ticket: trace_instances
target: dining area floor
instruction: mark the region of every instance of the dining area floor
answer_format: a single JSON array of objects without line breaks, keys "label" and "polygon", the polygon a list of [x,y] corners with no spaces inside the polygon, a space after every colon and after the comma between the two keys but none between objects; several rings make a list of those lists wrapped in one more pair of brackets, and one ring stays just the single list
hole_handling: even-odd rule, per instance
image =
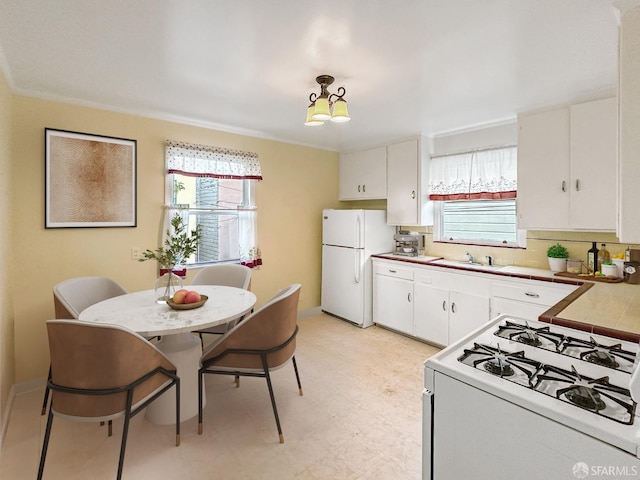
[{"label": "dining area floor", "polygon": [[[149,423],[142,412],[132,419],[128,437],[123,478],[129,480],[176,478],[201,479],[288,479],[359,480],[380,479],[417,480],[421,478],[421,443],[423,364],[438,348],[375,326],[363,330],[324,313],[300,318],[296,354],[304,396],[299,396],[293,367],[289,364],[271,374],[285,441],[280,445],[265,379],[242,377],[237,389],[231,376],[208,375],[205,379],[207,403],[204,409],[203,434],[198,436],[197,416],[181,423],[181,445],[176,448],[174,425],[160,426]],[[116,474],[123,419],[114,421],[112,437],[107,436],[106,428],[94,423],[75,422],[55,417],[44,474],[46,480],[114,479]],[[43,388],[16,395],[0,459],[0,479],[17,480],[36,478],[46,421],[40,414]]]}]

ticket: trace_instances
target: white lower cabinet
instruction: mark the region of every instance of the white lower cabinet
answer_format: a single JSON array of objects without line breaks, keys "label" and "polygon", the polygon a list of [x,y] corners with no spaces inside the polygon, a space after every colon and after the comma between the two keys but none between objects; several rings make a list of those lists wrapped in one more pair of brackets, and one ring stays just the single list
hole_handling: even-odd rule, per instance
[{"label": "white lower cabinet", "polygon": [[446,346],[460,339],[499,314],[508,314],[530,320],[537,320],[540,315],[574,291],[579,286],[518,278],[507,278],[497,280],[495,275],[475,272],[450,272],[445,268],[429,266],[415,266],[401,262],[373,258],[373,323],[422,339],[433,344]]},{"label": "white lower cabinet", "polygon": [[521,279],[511,279],[507,281],[497,281],[492,284],[491,316],[494,317],[501,314],[508,314],[530,320],[537,320],[540,315],[578,288],[574,285],[553,283],[544,284],[543,282]]},{"label": "white lower cabinet", "polygon": [[441,345],[448,345],[449,341],[449,311],[450,307],[449,290],[447,290],[429,285],[424,283],[419,282],[414,285],[415,298],[414,313],[415,336],[424,340]]},{"label": "white lower cabinet", "polygon": [[490,281],[482,277],[446,272],[443,268],[433,267],[405,267],[399,262],[387,262],[374,260],[374,268],[373,319],[374,323],[405,333],[436,344],[445,346],[458,339],[490,320]]},{"label": "white lower cabinet", "polygon": [[374,273],[373,286],[374,290],[373,301],[373,322],[380,325],[385,326],[406,334],[413,335],[413,293],[414,289],[413,280],[414,272],[412,268],[406,268],[387,262],[378,264],[374,262]]},{"label": "white lower cabinet", "polygon": [[471,274],[449,273],[440,268],[436,270],[421,270],[415,274],[414,291],[415,298],[414,307],[414,335],[424,340],[441,345],[449,345],[487,322],[490,318],[490,283],[487,279]]}]

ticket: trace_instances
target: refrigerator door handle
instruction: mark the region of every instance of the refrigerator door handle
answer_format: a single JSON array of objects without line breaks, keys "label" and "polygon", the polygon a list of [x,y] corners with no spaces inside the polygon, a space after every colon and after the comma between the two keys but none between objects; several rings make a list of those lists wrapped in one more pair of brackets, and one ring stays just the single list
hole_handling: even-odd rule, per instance
[{"label": "refrigerator door handle", "polygon": [[361,236],[361,218],[359,214],[356,218],[356,225],[355,223],[356,233],[355,237],[356,243],[356,248],[363,248]]},{"label": "refrigerator door handle", "polygon": [[362,251],[358,249],[355,251],[354,260],[354,279],[356,284],[360,283],[360,256],[362,253]]}]

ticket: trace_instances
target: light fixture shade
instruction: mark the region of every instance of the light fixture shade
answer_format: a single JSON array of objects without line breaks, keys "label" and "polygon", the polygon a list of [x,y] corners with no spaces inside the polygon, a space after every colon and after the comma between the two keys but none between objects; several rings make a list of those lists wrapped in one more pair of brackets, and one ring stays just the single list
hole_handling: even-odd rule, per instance
[{"label": "light fixture shade", "polygon": [[347,102],[341,98],[337,99],[333,106],[333,114],[330,121],[337,122],[347,122],[351,120],[350,115],[349,117],[347,106]]},{"label": "light fixture shade", "polygon": [[307,111],[307,115],[306,120],[304,124],[306,126],[317,126],[322,125],[325,123],[322,121],[313,119],[312,116],[315,110],[315,102],[310,104]]},{"label": "light fixture shade", "polygon": [[315,100],[315,110],[311,118],[314,120],[321,120],[319,121],[329,120],[331,117],[329,103],[328,98],[320,97]]}]

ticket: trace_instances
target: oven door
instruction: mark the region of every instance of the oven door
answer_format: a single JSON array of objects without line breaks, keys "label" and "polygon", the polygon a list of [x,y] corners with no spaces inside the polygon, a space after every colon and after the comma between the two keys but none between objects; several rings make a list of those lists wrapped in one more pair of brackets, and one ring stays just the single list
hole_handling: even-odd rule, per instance
[{"label": "oven door", "polygon": [[423,441],[422,448],[422,480],[432,480],[432,459],[433,451],[432,447],[433,429],[433,424],[432,420],[433,416],[433,393],[426,389],[424,389],[422,394],[423,410],[423,423],[422,427],[423,433],[422,437]]},{"label": "oven door", "polygon": [[439,372],[434,373],[434,392],[438,394],[432,400],[431,470],[427,469],[425,479],[454,480],[471,478],[499,480],[539,480],[545,478],[584,478],[588,475],[605,475],[615,471],[615,478],[636,478],[640,471],[640,460],[633,455],[508,401]]}]

